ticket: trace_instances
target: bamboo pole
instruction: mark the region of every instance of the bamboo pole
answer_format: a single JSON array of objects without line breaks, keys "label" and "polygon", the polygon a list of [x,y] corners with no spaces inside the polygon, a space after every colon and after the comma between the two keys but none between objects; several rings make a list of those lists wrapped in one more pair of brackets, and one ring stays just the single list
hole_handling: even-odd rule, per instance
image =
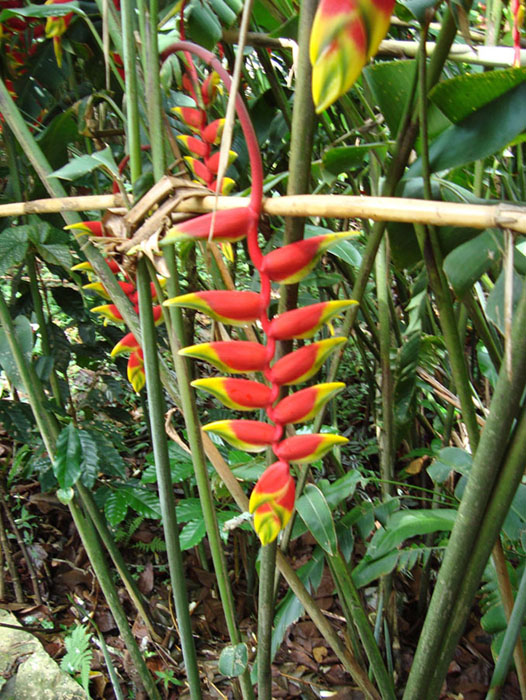
[{"label": "bamboo pole", "polygon": [[[298,217],[313,216],[332,218],[363,218],[378,221],[387,221],[407,223],[417,223],[440,226],[465,226],[480,229],[495,227],[507,228],[520,233],[526,233],[526,208],[507,203],[486,205],[387,197],[375,197],[339,195],[295,195],[263,199],[263,211],[269,215]],[[11,217],[29,214],[45,214],[75,211],[101,210],[123,206],[122,195],[87,196],[44,199],[0,205],[0,217]],[[187,197],[178,203],[172,211],[198,214],[213,211],[215,198],[212,194],[201,197]],[[225,210],[249,205],[248,199],[222,196],[217,200],[217,210]]]}]

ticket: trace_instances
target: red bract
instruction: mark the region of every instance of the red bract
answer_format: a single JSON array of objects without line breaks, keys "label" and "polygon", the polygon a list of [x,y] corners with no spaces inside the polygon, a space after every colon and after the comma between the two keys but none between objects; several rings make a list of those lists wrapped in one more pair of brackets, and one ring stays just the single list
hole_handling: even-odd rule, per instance
[{"label": "red bract", "polygon": [[[234,446],[252,452],[262,451],[270,445],[279,460],[265,470],[252,491],[249,509],[254,515],[254,526],[262,544],[266,545],[275,539],[290,519],[294,507],[295,487],[290,471],[290,461],[306,462],[318,459],[334,445],[346,442],[344,437],[328,435],[307,435],[294,442],[292,438],[282,439],[285,424],[310,421],[329,399],[344,388],[344,383],[334,382],[308,387],[278,401],[281,386],[305,381],[316,374],[327,357],[345,342],[346,338],[327,338],[289,353],[272,364],[277,340],[312,337],[323,325],[355,303],[351,301],[328,301],[285,313],[274,319],[268,317],[272,282],[294,283],[306,276],[330,245],[353,235],[349,233],[331,233],[295,243],[263,255],[259,247],[257,225],[261,211],[263,178],[257,141],[242,101],[238,99],[237,104],[250,158],[253,186],[249,207],[222,211],[197,217],[171,228],[163,242],[168,244],[182,238],[208,239],[211,235],[221,241],[235,242],[247,236],[249,255],[261,277],[261,292],[235,291],[215,291],[193,292],[168,300],[165,304],[194,308],[223,323],[241,325],[258,321],[267,338],[267,344],[238,340],[203,343],[183,349],[181,354],[204,360],[226,373],[260,372],[270,384],[224,376],[199,379],[192,382],[194,387],[209,392],[229,408],[240,411],[263,410],[274,424],[257,420],[219,420],[204,426],[204,430],[215,433]],[[219,152],[212,153],[208,149],[219,141],[223,119],[203,125],[204,110],[194,109],[184,113],[179,109],[180,116],[197,135],[180,138],[193,155],[186,158],[196,176],[211,187],[216,186],[208,177],[218,169]],[[170,49],[197,54],[218,72],[229,88],[230,80],[219,62],[205,50],[185,42],[179,42]],[[188,77],[184,83],[197,104],[198,89]],[[202,102],[206,104],[205,93],[201,92]]]}]

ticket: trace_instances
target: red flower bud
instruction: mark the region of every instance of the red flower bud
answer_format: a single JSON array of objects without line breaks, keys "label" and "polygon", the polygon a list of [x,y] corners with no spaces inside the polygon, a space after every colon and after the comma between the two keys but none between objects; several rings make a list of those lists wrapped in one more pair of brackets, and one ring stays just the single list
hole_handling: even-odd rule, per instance
[{"label": "red flower bud", "polygon": [[176,138],[181,141],[190,152],[196,156],[203,158],[208,157],[210,152],[210,145],[206,143],[200,139],[192,136],[186,135],[180,135]]},{"label": "red flower bud", "polygon": [[168,231],[166,236],[161,243],[161,247],[184,239],[192,239],[208,240],[212,231],[212,240],[236,242],[246,237],[250,228],[254,223],[254,213],[247,207],[239,207],[228,210],[223,210],[212,213],[201,215],[177,224]]},{"label": "red flower bud", "polygon": [[312,337],[322,326],[351,306],[357,303],[355,300],[334,300],[336,301],[322,302],[286,312],[275,318],[271,321],[269,331],[269,336],[277,340],[308,338]]},{"label": "red flower bud", "polygon": [[327,357],[340,346],[345,343],[347,339],[342,337],[335,337],[326,339],[303,347],[280,358],[273,366],[271,370],[271,374],[269,378],[274,382],[280,385],[287,385],[300,383],[306,381],[316,374]]},{"label": "red flower bud", "polygon": [[171,110],[179,116],[188,127],[194,131],[201,132],[206,123],[206,113],[201,109],[186,107],[175,107]]},{"label": "red flower bud", "polygon": [[317,385],[303,389],[288,396],[281,400],[272,410],[269,414],[273,421],[282,425],[291,423],[306,422],[312,419],[331,398],[345,388],[345,384],[340,382],[332,382]]},{"label": "red flower bud", "polygon": [[287,462],[308,463],[319,460],[335,445],[342,445],[348,442],[348,439],[342,436],[328,433],[316,434],[295,435],[282,441],[274,447],[274,452],[279,459]]},{"label": "red flower bud", "polygon": [[215,320],[226,324],[237,325],[244,325],[255,321],[259,318],[261,310],[261,298],[258,293],[245,291],[214,290],[195,292],[175,297],[164,302],[165,306],[175,305],[192,308],[206,314]]},{"label": "red flower bud", "polygon": [[212,145],[216,145],[220,143],[222,132],[224,127],[225,119],[221,118],[214,121],[210,123],[201,131],[201,135],[204,140],[208,143]]},{"label": "red flower bud", "polygon": [[144,367],[143,352],[139,347],[139,349],[131,353],[127,367],[127,373],[128,379],[137,393],[141,391],[145,384],[145,376]]},{"label": "red flower bud", "polygon": [[84,221],[65,226],[63,230],[78,230],[89,234],[97,237],[101,237],[105,235],[103,226],[102,221]]},{"label": "red flower bud", "polygon": [[203,426],[203,430],[217,434],[230,444],[237,448],[251,452],[257,452],[262,451],[273,442],[275,435],[276,428],[270,424],[260,421],[242,420],[238,419],[236,420],[222,420],[213,422]]},{"label": "red flower bud", "polygon": [[211,393],[226,406],[235,410],[246,411],[267,407],[271,397],[271,391],[270,387],[261,383],[250,380],[233,378],[217,377],[194,380],[191,384],[195,387],[207,391]]},{"label": "red flower bud", "polygon": [[115,345],[111,352],[112,357],[129,352],[133,352],[139,350],[140,346],[137,340],[132,332],[129,332]]},{"label": "red flower bud", "polygon": [[223,372],[230,373],[240,373],[262,371],[266,367],[266,347],[258,343],[246,341],[216,341],[218,342],[205,343],[186,347],[178,351],[181,355],[194,357],[208,362]]},{"label": "red flower bud", "polygon": [[295,483],[290,473],[289,466],[286,462],[278,461],[268,467],[257,482],[252,492],[249,503],[249,511],[254,514],[254,526],[263,547],[273,541],[289,521],[294,507],[295,493]]}]

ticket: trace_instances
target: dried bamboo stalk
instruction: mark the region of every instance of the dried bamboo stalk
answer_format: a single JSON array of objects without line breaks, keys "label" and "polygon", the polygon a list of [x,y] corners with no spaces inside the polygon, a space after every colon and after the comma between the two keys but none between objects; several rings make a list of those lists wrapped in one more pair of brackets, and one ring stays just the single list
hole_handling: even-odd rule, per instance
[{"label": "dried bamboo stalk", "polygon": [[[496,205],[485,205],[387,197],[377,197],[334,195],[296,195],[264,199],[263,211],[270,215],[301,217],[358,218],[398,222],[428,224],[440,226],[466,226],[479,229],[494,227],[507,228],[519,233],[526,233],[526,208],[507,203],[500,203]],[[122,197],[118,195],[93,196],[47,199],[0,205],[0,217],[19,216],[30,213],[45,214],[69,211],[103,210],[114,207],[122,206]],[[204,197],[189,197],[179,202],[173,211],[198,214],[213,211],[215,198],[212,194]],[[236,197],[218,197],[217,210],[223,210],[249,205],[248,199]]]}]

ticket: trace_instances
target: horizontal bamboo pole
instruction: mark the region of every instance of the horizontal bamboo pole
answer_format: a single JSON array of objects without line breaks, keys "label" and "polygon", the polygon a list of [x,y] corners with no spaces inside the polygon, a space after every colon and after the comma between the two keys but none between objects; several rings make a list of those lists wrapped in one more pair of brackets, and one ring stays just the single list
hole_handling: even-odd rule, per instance
[{"label": "horizontal bamboo pole", "polygon": [[[270,215],[299,217],[358,218],[386,221],[427,224],[439,226],[465,226],[480,229],[495,227],[507,228],[520,233],[526,233],[526,208],[507,203],[492,205],[471,204],[388,197],[376,197],[337,195],[296,195],[264,199],[263,211]],[[122,206],[123,201],[120,195],[93,196],[47,199],[0,205],[0,217],[19,216],[30,213],[45,214],[73,211],[104,210],[109,208]],[[213,210],[216,199],[212,194],[201,197],[191,196],[179,202],[173,211],[199,214]],[[218,197],[217,202],[218,211],[249,205],[248,199],[236,197]]]}]

